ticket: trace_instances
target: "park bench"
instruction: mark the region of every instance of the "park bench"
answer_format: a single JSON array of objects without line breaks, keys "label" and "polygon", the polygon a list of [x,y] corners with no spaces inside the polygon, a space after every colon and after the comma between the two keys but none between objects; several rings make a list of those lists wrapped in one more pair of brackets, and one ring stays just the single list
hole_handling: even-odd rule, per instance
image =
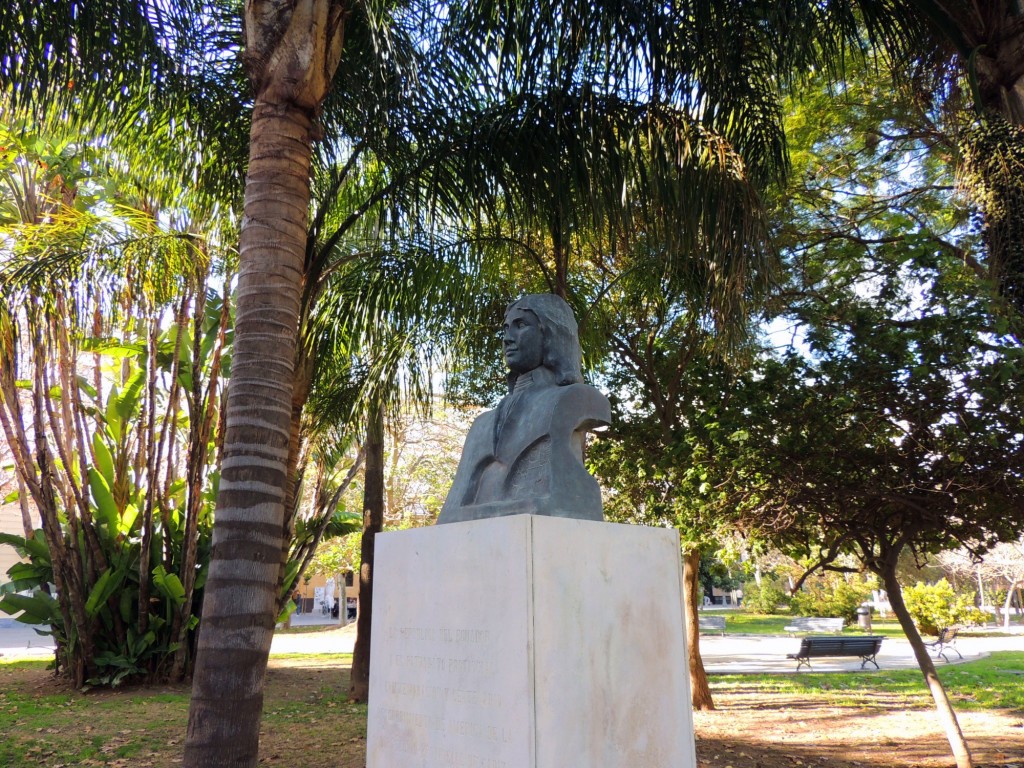
[{"label": "park bench", "polygon": [[726,621],[724,616],[698,616],[699,631],[713,631],[720,632],[724,637],[726,626]]},{"label": "park bench", "polygon": [[784,630],[791,633],[800,632],[841,632],[844,625],[844,618],[799,617],[792,620],[791,624],[784,627]]},{"label": "park bench", "polygon": [[821,636],[809,636],[801,639],[800,650],[794,654],[788,654],[787,657],[798,661],[797,672],[805,664],[811,669],[810,659],[821,657],[855,657],[862,659],[861,670],[865,667],[866,663],[871,662],[878,669],[876,655],[880,649],[883,636],[851,636],[843,637]]},{"label": "park bench", "polygon": [[949,649],[955,651],[960,659],[964,658],[955,645],[959,629],[955,627],[941,629],[936,640],[923,644],[927,647],[935,654],[936,658],[941,656],[945,662],[950,660],[945,655]]}]

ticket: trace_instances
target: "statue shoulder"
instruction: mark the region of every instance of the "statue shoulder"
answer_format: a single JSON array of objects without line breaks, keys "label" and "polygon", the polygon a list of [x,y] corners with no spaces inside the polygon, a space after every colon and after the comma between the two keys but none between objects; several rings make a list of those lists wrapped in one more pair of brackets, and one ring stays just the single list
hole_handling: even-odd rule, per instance
[{"label": "statue shoulder", "polygon": [[484,411],[474,418],[470,428],[470,432],[483,428],[485,428],[490,424],[492,424],[496,416],[497,408]]},{"label": "statue shoulder", "polygon": [[593,386],[583,383],[577,383],[558,388],[558,410],[566,415],[571,415],[576,420],[584,420],[604,424],[610,423],[611,415],[610,403],[607,397]]}]

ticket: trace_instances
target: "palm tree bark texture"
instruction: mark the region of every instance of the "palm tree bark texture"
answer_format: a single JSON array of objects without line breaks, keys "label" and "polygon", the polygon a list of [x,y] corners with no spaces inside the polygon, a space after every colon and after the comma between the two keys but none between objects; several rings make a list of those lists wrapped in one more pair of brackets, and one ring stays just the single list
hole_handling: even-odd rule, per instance
[{"label": "palm tree bark texture", "polygon": [[340,59],[346,7],[328,0],[300,0],[290,4],[251,0],[245,6],[245,63],[256,92],[250,136],[250,150],[240,240],[233,369],[226,404],[227,424],[210,568],[198,645],[183,765],[193,768],[245,767],[257,765],[265,672],[275,621],[276,593],[280,569],[296,345],[310,200],[310,167],[316,115]]}]

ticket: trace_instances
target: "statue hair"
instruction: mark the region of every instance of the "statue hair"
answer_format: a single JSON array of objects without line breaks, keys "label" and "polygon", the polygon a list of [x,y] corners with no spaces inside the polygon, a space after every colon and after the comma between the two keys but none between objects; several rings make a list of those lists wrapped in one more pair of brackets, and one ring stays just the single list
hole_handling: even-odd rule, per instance
[{"label": "statue hair", "polygon": [[[506,310],[506,315],[514,309],[531,311],[538,319],[542,331],[543,341],[543,352],[541,365],[552,372],[557,386],[565,386],[583,382],[581,367],[582,354],[578,334],[578,327],[572,310],[565,300],[554,294],[527,294],[510,304]],[[510,372],[509,377],[510,392],[514,386],[517,374]]]}]

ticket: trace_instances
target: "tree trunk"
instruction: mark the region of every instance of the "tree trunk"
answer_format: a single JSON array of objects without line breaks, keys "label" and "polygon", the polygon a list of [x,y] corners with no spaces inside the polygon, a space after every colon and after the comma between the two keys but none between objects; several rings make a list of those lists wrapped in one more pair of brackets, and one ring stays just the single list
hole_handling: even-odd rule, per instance
[{"label": "tree trunk", "polygon": [[[992,14],[985,17],[988,25],[980,28],[970,41],[978,46],[973,52],[960,52],[966,62],[968,58],[973,60],[972,69],[977,80],[982,109],[999,113],[1010,123],[1019,127],[1024,126],[1024,63],[1021,59],[1021,52],[1024,48],[1024,22],[1021,18],[1019,9],[1014,9],[1012,3],[1005,3],[1005,15]],[[980,15],[971,14],[971,19],[959,21],[971,26],[973,21],[981,19]]]},{"label": "tree trunk", "polygon": [[293,371],[305,251],[313,120],[308,110],[276,106],[257,99],[250,136],[250,157],[240,244],[234,351],[227,401],[227,426],[208,580],[205,591],[185,749],[185,767],[256,766],[264,679],[275,622],[276,590],[281,562],[283,507],[292,412]]},{"label": "tree trunk", "polygon": [[881,575],[886,589],[891,607],[909,641],[923,675],[926,684],[934,700],[937,714],[950,744],[957,768],[973,768],[973,763],[970,751],[948,697],[938,676],[933,662],[903,600],[901,588],[896,575],[897,559],[896,555],[886,558]]},{"label": "tree trunk", "polygon": [[[188,397],[190,412],[190,427],[187,459],[186,520],[179,575],[185,594],[184,600],[173,616],[172,635],[178,646],[173,659],[172,676],[177,679],[186,677],[193,651],[189,636],[189,624],[193,613],[198,614],[202,611],[194,605],[199,521],[203,505],[202,490],[211,451],[209,446],[215,414],[219,411],[220,399],[218,393],[221,388],[220,377],[222,358],[230,316],[231,301],[229,290],[226,286],[222,305],[217,338],[212,354],[205,398],[197,384],[200,380],[201,347],[196,343],[192,352],[193,361],[192,379],[195,387]],[[197,339],[201,336],[201,323],[194,326],[193,336]]]},{"label": "tree trunk", "polygon": [[368,699],[371,637],[374,544],[376,533],[381,531],[383,523],[384,491],[384,435],[382,411],[375,408],[369,416],[365,447],[363,519],[363,530],[361,548],[360,586],[359,591],[356,636],[350,679],[350,699],[364,703]]},{"label": "tree trunk", "polygon": [[1003,608],[1003,625],[1005,629],[1009,629],[1011,622],[1010,623],[1011,610],[1014,594],[1018,587],[1018,582],[1012,580],[1007,591],[1007,596]]},{"label": "tree trunk", "polygon": [[206,585],[184,759],[185,768],[249,767],[257,764],[264,677],[275,620],[276,592],[284,543],[282,534],[298,330],[305,263],[314,118],[327,94],[341,56],[348,4],[331,0],[295,0],[289,3],[249,0],[244,6],[245,64],[256,94],[250,138],[249,163],[240,238],[234,352],[226,406],[226,426],[209,577]]},{"label": "tree trunk", "polygon": [[699,648],[698,595],[700,552],[697,548],[684,552],[683,565],[683,582],[685,618],[692,705],[695,710],[713,710],[715,707]]},{"label": "tree trunk", "polygon": [[21,473],[16,470],[15,472],[18,488],[18,498],[23,528],[24,535],[27,540],[33,538],[35,528],[35,524],[32,518],[32,512],[29,503],[27,486]]},{"label": "tree trunk", "polygon": [[138,570],[139,587],[138,598],[138,633],[141,637],[148,631],[150,614],[151,558],[154,512],[157,497],[159,462],[159,451],[156,445],[157,407],[156,403],[157,357],[159,334],[159,326],[156,320],[150,318],[147,358],[145,362],[147,382],[139,444],[148,448],[145,461],[146,495],[140,528],[141,536]]}]

